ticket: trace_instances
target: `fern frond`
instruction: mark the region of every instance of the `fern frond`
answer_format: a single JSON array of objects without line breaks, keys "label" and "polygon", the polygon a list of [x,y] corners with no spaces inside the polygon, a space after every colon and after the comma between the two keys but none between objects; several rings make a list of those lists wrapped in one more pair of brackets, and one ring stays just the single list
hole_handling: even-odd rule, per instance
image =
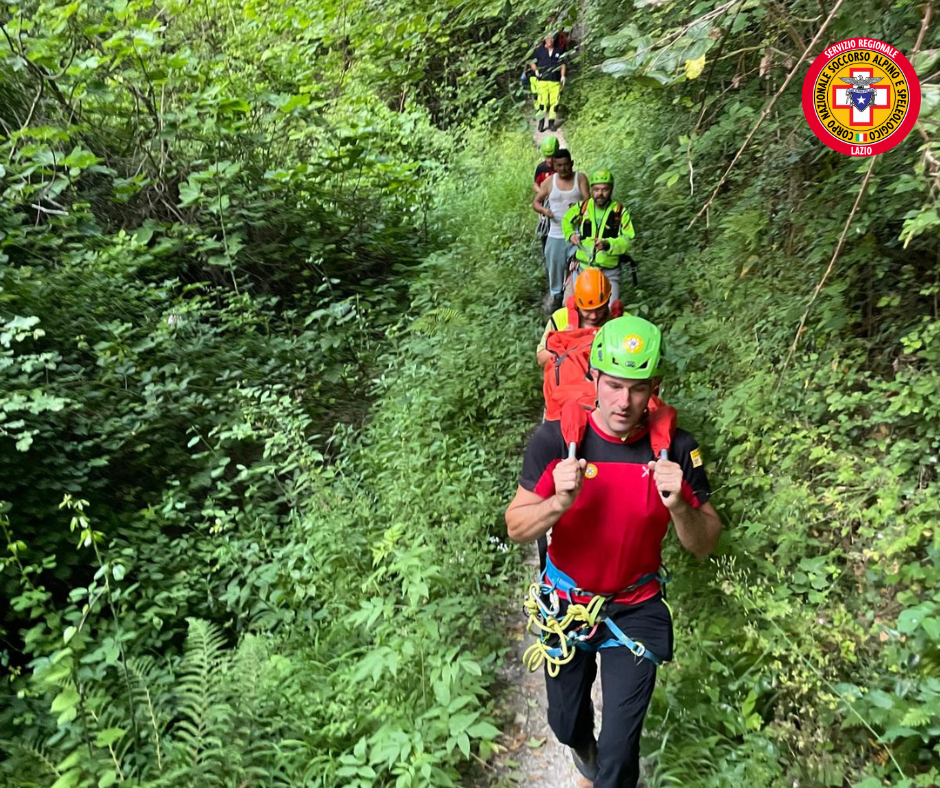
[{"label": "fern frond", "polygon": [[0,748],[11,754],[11,757],[2,764],[2,771],[15,775],[16,785],[25,786],[31,778],[35,778],[38,784],[46,782],[40,778],[57,778],[61,775],[53,760],[40,745],[34,746],[19,740],[0,740]]},{"label": "fern frond", "polygon": [[440,326],[451,325],[467,325],[467,321],[462,311],[452,307],[442,307],[433,309],[416,319],[412,325],[412,330],[418,333],[427,334],[432,334],[439,330]]},{"label": "fern frond", "polygon": [[168,678],[172,678],[168,672],[160,669],[152,658],[143,657],[141,658],[131,658],[122,663],[125,682],[136,700],[135,711],[138,707],[144,710],[150,738],[154,745],[157,768],[161,774],[164,769],[164,756],[162,744],[162,738],[168,724],[169,716],[162,708],[162,698],[157,695],[157,689]]},{"label": "fern frond", "polygon": [[901,726],[915,728],[928,725],[935,717],[926,706],[917,706],[908,709],[901,721]]},{"label": "fern frond", "polygon": [[189,630],[180,669],[180,677],[176,690],[178,720],[173,728],[173,734],[186,748],[191,766],[197,768],[207,759],[217,760],[222,748],[222,734],[228,730],[233,711],[223,692],[223,681],[231,657],[225,653],[225,640],[218,627],[203,620],[188,618]]}]

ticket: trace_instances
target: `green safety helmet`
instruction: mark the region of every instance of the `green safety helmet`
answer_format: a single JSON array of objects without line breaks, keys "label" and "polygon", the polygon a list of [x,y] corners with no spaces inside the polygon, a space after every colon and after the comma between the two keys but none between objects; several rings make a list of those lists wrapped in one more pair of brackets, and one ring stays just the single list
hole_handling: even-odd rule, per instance
[{"label": "green safety helmet", "polygon": [[663,369],[662,356],[663,350],[662,335],[660,329],[645,319],[635,316],[623,316],[607,322],[600,330],[593,341],[591,350],[590,365],[601,372],[618,378],[644,380],[662,376]]},{"label": "green safety helmet", "polygon": [[546,157],[553,156],[559,148],[558,138],[552,136],[546,136],[541,143],[541,153]]},{"label": "green safety helmet", "polygon": [[590,177],[590,185],[592,186],[596,184],[608,184],[613,185],[614,181],[612,173],[608,170],[602,170],[597,170],[592,173]]}]

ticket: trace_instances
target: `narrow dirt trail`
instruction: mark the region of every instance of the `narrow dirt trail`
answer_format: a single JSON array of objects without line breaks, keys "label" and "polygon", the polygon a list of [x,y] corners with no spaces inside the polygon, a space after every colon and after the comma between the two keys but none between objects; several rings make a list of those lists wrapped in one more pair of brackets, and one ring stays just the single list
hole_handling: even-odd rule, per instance
[{"label": "narrow dirt trail", "polygon": [[539,148],[543,139],[547,136],[554,136],[558,139],[560,148],[567,148],[567,144],[563,130],[557,129],[554,131],[549,131],[539,132],[537,129],[537,125],[533,123],[533,138],[537,149]]},{"label": "narrow dirt trail", "polygon": [[[524,616],[520,609],[506,621],[512,650],[507,656],[500,672],[500,683],[506,688],[503,697],[511,720],[499,742],[508,749],[493,760],[497,775],[511,779],[530,788],[591,788],[591,781],[584,779],[573,765],[569,750],[557,742],[548,725],[544,672],[530,673],[522,662],[522,654],[536,639],[525,630]],[[533,580],[539,571],[537,551],[534,544],[527,548],[526,566],[528,574]],[[599,681],[594,687],[594,702],[598,721],[600,713]],[[519,594],[521,609],[522,589]]]},{"label": "narrow dirt trail", "polygon": [[[512,647],[500,672],[500,683],[504,689],[503,700],[507,707],[506,716],[510,719],[500,743],[507,749],[492,761],[498,777],[507,778],[532,788],[591,788],[591,781],[584,779],[573,765],[569,749],[558,743],[548,726],[545,678],[542,670],[531,674],[521,661],[524,651],[536,641],[533,635],[525,631],[525,620],[521,608],[523,589],[519,589],[519,607],[505,622]],[[532,129],[534,143],[533,170],[539,159],[539,148],[543,139],[549,135],[557,137],[561,147],[568,147],[562,130],[539,132],[533,121]],[[534,544],[526,547],[526,567],[528,577],[534,580],[538,573],[538,554]],[[599,698],[595,685],[595,709],[599,715]]]},{"label": "narrow dirt trail", "polygon": [[[504,622],[512,648],[499,672],[505,714],[509,721],[499,742],[507,749],[491,761],[490,783],[510,781],[532,788],[591,788],[592,782],[582,777],[573,764],[570,751],[556,740],[548,724],[544,672],[530,673],[521,660],[523,655],[536,638],[525,630],[525,620],[521,607],[524,589],[518,589],[519,606]],[[562,148],[567,146],[563,130],[539,132],[533,122],[533,138],[536,148],[533,157],[533,169],[538,160],[538,148],[545,136],[556,135]],[[538,574],[538,553],[533,543],[526,548],[527,577],[534,581]],[[602,698],[599,679],[595,684],[592,693],[595,709],[596,730],[600,728]]]}]

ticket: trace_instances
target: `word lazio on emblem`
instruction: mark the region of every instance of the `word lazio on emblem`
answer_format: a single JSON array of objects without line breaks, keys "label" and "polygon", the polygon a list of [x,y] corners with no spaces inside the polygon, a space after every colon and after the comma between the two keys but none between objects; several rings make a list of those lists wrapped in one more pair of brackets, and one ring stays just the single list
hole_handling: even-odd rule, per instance
[{"label": "word lazio on emblem", "polygon": [[841,41],[825,49],[813,62],[803,82],[802,102],[805,115],[811,129],[822,142],[833,150],[852,156],[872,156],[889,150],[904,140],[917,120],[921,102],[920,83],[912,65],[903,54],[887,43],[875,39],[860,38]]}]

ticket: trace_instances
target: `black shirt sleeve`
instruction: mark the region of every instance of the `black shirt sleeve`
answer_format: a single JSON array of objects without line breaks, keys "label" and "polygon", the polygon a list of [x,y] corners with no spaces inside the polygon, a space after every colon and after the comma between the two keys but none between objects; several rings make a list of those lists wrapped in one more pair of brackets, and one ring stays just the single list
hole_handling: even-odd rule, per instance
[{"label": "black shirt sleeve", "polygon": [[682,469],[683,477],[688,483],[700,504],[707,503],[711,495],[711,490],[704,466],[704,457],[697,441],[686,431],[678,429],[674,437],[670,449],[670,459],[679,464]]},{"label": "black shirt sleeve", "polygon": [[537,184],[539,181],[539,176],[543,174],[550,175],[554,173],[553,169],[543,161],[537,165],[535,172],[534,180]]},{"label": "black shirt sleeve", "polygon": [[[564,445],[559,421],[543,422],[529,441],[524,455],[522,473],[519,479],[519,485],[525,489],[540,494],[544,491],[547,481],[543,478],[546,473],[550,474],[556,462],[564,458]],[[541,497],[548,497],[553,491]]]}]

